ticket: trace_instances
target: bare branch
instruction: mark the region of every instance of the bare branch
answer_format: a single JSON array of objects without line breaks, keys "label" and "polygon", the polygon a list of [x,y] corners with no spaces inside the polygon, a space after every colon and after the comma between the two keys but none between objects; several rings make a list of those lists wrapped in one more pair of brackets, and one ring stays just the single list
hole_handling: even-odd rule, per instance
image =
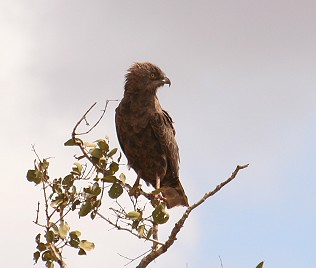
[{"label": "bare branch", "polygon": [[38,224],[38,221],[40,209],[40,202],[38,201],[36,213],[36,218],[34,222],[37,224]]},{"label": "bare branch", "polygon": [[[102,110],[102,113],[100,117],[96,123],[88,130],[86,132],[78,133],[74,133],[73,131],[73,136],[76,135],[84,135],[89,133],[90,132],[97,126],[104,116],[106,112],[107,108],[109,102],[114,101],[120,101],[118,100],[106,100],[106,102],[104,110]],[[86,119],[87,114],[89,113],[96,104],[96,101],[87,111],[77,123],[74,128],[74,132],[83,120],[87,121],[86,122],[86,125],[90,125],[89,124]]]},{"label": "bare branch", "polygon": [[128,260],[130,261],[123,266],[126,266],[140,258],[146,254],[151,251],[151,249],[134,258],[130,258],[122,255],[118,253],[118,255]]},{"label": "bare branch", "polygon": [[33,144],[31,145],[32,149],[32,150],[36,156],[39,162],[41,162],[40,158],[35,149],[35,144]]},{"label": "bare branch", "polygon": [[221,267],[222,268],[223,268],[223,263],[221,257],[222,256],[219,256]]},{"label": "bare branch", "polygon": [[237,175],[240,170],[248,167],[249,164],[245,165],[238,165],[230,177],[215,187],[215,189],[207,193],[197,202],[188,208],[180,219],[175,225],[171,232],[169,237],[165,244],[161,246],[158,250],[150,252],[149,254],[144,257],[136,268],[142,268],[147,267],[148,264],[167,251],[172,245],[176,240],[176,236],[180,231],[189,215],[192,211],[193,210],[204,202],[210,197],[214,195],[218,192],[226,185],[236,178]]}]

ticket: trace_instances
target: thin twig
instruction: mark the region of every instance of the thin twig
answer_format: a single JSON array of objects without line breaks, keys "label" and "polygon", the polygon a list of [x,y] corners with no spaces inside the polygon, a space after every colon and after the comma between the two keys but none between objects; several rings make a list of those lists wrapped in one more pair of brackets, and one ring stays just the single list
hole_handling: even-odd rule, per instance
[{"label": "thin twig", "polygon": [[223,264],[220,254],[219,256],[221,267],[222,268],[223,268]]},{"label": "thin twig", "polygon": [[48,225],[49,227],[50,218],[49,213],[49,209],[48,200],[46,192],[46,188],[44,180],[42,182],[43,187],[43,191],[45,204],[45,210],[46,220],[46,224],[47,228],[49,228]]},{"label": "thin twig", "polygon": [[41,162],[40,158],[35,149],[35,144],[33,144],[31,145],[32,149],[32,150],[36,156],[39,162]]},{"label": "thin twig", "polygon": [[[114,101],[120,101],[118,100],[106,100],[106,102],[104,110],[102,110],[102,113],[100,117],[96,123],[88,130],[85,132],[75,134],[78,136],[79,135],[84,135],[89,133],[90,132],[97,126],[104,116],[106,112],[107,108],[109,102]],[[84,120],[86,121],[86,125],[90,125],[89,124],[86,119],[86,116],[96,104],[96,101],[84,115],[78,123],[79,123],[79,124],[75,126],[75,130],[77,128],[80,123]]]},{"label": "thin twig", "polygon": [[116,229],[126,231],[139,238],[141,238],[145,239],[152,242],[156,243],[162,246],[165,244],[161,242],[147,237],[143,235],[142,237],[139,237],[139,235],[138,233],[134,233],[131,229],[125,228],[121,226],[116,223],[112,222],[112,221],[101,214],[102,213],[97,212],[95,213],[111,225],[115,227]]},{"label": "thin twig", "polygon": [[92,109],[97,103],[95,102],[86,112],[76,124],[73,130],[72,135],[73,140],[75,140],[75,136],[77,135],[76,132],[77,129],[80,124],[86,117],[86,116]]},{"label": "thin twig", "polygon": [[130,261],[123,266],[126,266],[140,258],[152,250],[149,250],[145,252],[135,258],[131,258],[124,256],[119,253],[117,254],[120,256]]},{"label": "thin twig", "polygon": [[38,221],[40,209],[40,203],[38,200],[37,208],[36,213],[37,211],[36,216],[35,223],[38,224]]}]

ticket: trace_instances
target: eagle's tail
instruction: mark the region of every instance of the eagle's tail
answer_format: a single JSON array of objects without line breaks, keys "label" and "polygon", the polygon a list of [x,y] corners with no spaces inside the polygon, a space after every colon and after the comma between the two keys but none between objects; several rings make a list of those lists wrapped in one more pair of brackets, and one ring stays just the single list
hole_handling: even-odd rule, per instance
[{"label": "eagle's tail", "polygon": [[179,179],[178,179],[176,184],[175,184],[171,186],[163,186],[161,187],[162,195],[166,198],[167,208],[169,208],[169,209],[176,206],[184,206],[188,207],[189,206],[188,199],[180,182]]}]

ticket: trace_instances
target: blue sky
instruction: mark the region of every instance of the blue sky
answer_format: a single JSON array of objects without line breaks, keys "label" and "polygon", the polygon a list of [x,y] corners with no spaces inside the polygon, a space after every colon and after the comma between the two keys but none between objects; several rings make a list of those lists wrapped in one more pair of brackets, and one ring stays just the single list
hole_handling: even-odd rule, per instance
[{"label": "blue sky", "polygon": [[[34,1],[5,0],[0,3],[0,72],[2,139],[2,186],[0,192],[2,207],[1,236],[4,242],[0,246],[4,264],[11,267],[31,267],[35,244],[33,239],[39,230],[33,223],[37,201],[41,196],[39,190],[25,180],[26,170],[32,167],[34,157],[30,144],[35,144],[39,154],[44,157],[51,156],[51,176],[61,176],[67,173],[72,165],[74,152],[62,145],[68,139],[73,126],[90,105],[97,100],[98,106],[92,117],[96,118],[107,99],[120,99],[123,94],[124,73],[134,61],[150,61],[162,68],[172,82],[172,87],[159,89],[159,97],[162,105],[174,118],[181,158],[181,180],[191,203],[199,199],[204,193],[229,176],[237,164],[250,164],[249,168],[240,172],[237,179],[192,213],[174,246],[150,267],[220,267],[219,255],[225,268],[254,267],[263,259],[266,263],[265,267],[311,267],[316,261],[316,196],[315,166],[316,152],[316,30],[316,6],[314,1],[281,0],[267,1],[109,1]],[[149,245],[120,232],[112,231],[100,218],[93,222],[87,219],[80,221],[74,215],[68,222],[82,231],[86,238],[96,243],[96,249],[83,258],[70,251],[65,252],[69,267],[103,266],[122,267],[127,262],[116,253],[132,257],[142,254]],[[117,104],[111,103],[106,117],[91,136],[91,141],[109,134],[112,146],[118,146],[114,126],[114,110]],[[162,236],[167,236],[167,231],[184,210],[177,208],[172,210],[170,224],[161,227]],[[133,182],[135,175],[130,171],[128,178]]]}]

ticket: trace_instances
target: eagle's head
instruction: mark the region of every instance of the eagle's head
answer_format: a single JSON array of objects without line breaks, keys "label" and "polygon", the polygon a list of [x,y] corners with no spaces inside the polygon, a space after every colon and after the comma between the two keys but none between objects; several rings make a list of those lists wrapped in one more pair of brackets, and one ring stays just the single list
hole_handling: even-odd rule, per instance
[{"label": "eagle's head", "polygon": [[134,92],[146,91],[149,92],[156,93],[157,89],[165,84],[172,85],[169,79],[159,67],[151,63],[147,62],[142,63],[135,63],[129,68],[127,73],[125,77],[126,78],[125,83],[125,90],[131,93]]}]

